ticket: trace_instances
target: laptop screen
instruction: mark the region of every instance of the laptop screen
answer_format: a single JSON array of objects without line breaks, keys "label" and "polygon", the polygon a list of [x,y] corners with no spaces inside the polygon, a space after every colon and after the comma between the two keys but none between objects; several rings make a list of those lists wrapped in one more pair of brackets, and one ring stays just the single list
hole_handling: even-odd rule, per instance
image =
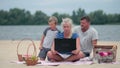
[{"label": "laptop screen", "polygon": [[74,50],[76,49],[76,39],[67,39],[63,38],[65,39],[55,39],[55,50],[59,52],[60,53],[70,53]]}]

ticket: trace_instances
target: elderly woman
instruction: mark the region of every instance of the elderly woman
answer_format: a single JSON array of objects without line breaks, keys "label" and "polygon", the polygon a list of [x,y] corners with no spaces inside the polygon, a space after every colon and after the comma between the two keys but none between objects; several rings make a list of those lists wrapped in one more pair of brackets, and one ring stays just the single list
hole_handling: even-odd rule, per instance
[{"label": "elderly woman", "polygon": [[56,37],[57,38],[61,38],[59,39],[64,38],[69,38],[76,39],[76,50],[74,50],[69,54],[58,53],[55,49],[54,46],[54,42],[51,49],[52,50],[48,52],[47,55],[50,61],[74,61],[78,60],[83,56],[80,56],[81,52],[80,51],[80,40],[77,34],[76,33],[72,33],[72,25],[73,27],[72,20],[70,18],[67,18],[63,19],[63,20],[61,24],[63,29],[63,32],[62,33],[58,33]]}]

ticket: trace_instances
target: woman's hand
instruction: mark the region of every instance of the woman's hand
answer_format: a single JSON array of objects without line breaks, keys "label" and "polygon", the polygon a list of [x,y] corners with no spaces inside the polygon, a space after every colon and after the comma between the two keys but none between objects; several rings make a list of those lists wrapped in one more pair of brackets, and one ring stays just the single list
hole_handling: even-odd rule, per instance
[{"label": "woman's hand", "polygon": [[51,50],[53,54],[57,54],[58,52],[54,50]]}]

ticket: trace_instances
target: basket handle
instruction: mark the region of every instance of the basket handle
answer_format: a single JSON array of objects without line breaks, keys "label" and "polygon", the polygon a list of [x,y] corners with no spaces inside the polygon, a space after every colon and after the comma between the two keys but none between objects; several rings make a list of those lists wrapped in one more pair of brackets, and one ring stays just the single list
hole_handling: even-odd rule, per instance
[{"label": "basket handle", "polygon": [[23,39],[18,43],[17,48],[17,55],[19,55],[18,50],[20,45],[22,41],[27,40],[31,41],[34,47],[35,52],[36,52],[36,48],[34,43],[32,39],[28,38],[25,38]]},{"label": "basket handle", "polygon": [[27,49],[27,59],[29,56],[28,55],[30,46],[32,46],[33,45],[34,49],[33,55],[37,56],[36,55],[37,53],[36,48],[34,44],[30,44],[29,45]]},{"label": "basket handle", "polygon": [[118,48],[117,47],[116,45],[115,45],[114,44],[112,48],[113,50]]}]

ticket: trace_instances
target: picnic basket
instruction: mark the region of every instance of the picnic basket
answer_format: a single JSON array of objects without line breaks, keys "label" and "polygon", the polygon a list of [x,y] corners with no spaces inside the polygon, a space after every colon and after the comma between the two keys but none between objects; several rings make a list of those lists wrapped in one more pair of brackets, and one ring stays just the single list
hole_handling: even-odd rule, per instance
[{"label": "picnic basket", "polygon": [[115,45],[96,45],[93,50],[93,54],[94,58],[97,58],[98,62],[101,63],[106,63],[115,62],[116,60],[117,46]]},{"label": "picnic basket", "polygon": [[[25,61],[28,66],[30,65],[34,65],[37,64],[38,58],[36,55],[37,55],[36,47],[33,41],[32,40],[27,38],[28,39],[23,39],[18,43],[17,48],[17,52],[18,60],[21,61]],[[26,40],[30,42],[27,46],[27,52],[25,56],[21,54],[19,54],[19,48],[23,41],[27,41]],[[31,55],[29,55],[30,47],[33,47],[33,54]]]}]

